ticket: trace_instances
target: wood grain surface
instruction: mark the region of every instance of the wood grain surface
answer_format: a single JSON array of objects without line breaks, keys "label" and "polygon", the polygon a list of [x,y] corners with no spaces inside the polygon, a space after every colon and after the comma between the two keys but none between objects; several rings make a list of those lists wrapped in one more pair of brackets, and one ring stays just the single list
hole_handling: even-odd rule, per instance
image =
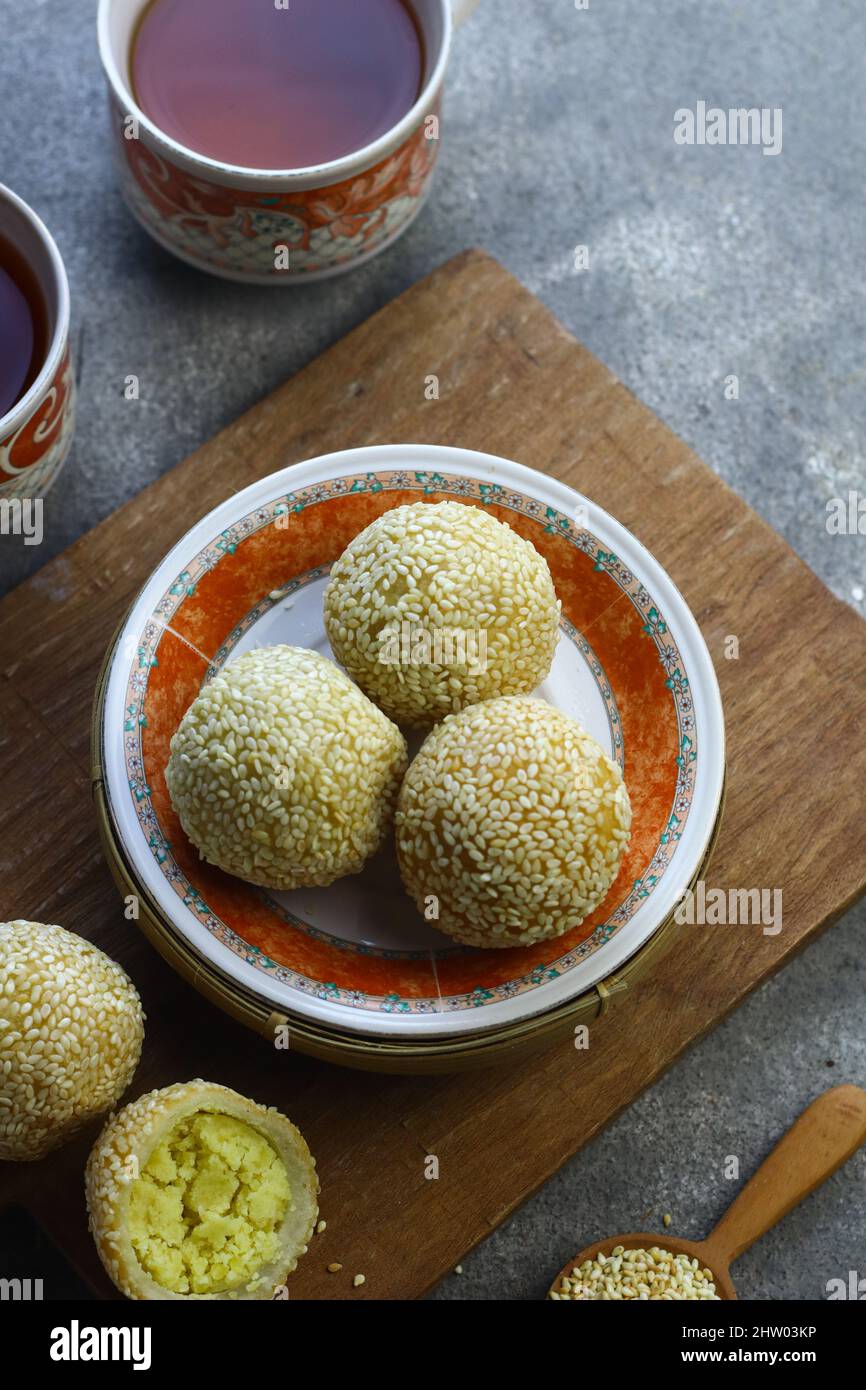
[{"label": "wood grain surface", "polygon": [[[60,923],[92,939],[124,964],[141,991],[149,1021],[145,1053],[129,1097],[158,1085],[202,1075],[279,1106],[301,1127],[318,1159],[327,1228],[291,1280],[291,1298],[407,1298],[421,1295],[698,1038],[866,890],[866,825],[861,792],[866,778],[866,624],[834,597],[775,534],[492,259],[471,250],[418,284],[10,594],[0,607],[0,920],[19,917]],[[99,850],[90,797],[89,720],[96,676],[108,639],[138,589],[165,552],[205,511],[268,472],[334,449],[399,441],[435,442],[486,450],[557,475],[609,509],[658,555],[693,607],[717,667],[726,711],[729,759],[727,812],[708,880],[714,887],[782,888],[785,926],[773,937],[754,927],[682,927],[630,996],[593,1025],[588,1052],[565,1044],[515,1067],[455,1077],[395,1078],[350,1073],[272,1049],[215,1010],[172,974],[124,914]],[[93,1132],[37,1165],[0,1165],[0,1200],[26,1205],[101,1296],[112,1296],[86,1231],[81,1170]],[[440,400],[424,400],[425,377],[440,379]],[[440,1179],[425,1180],[424,1159],[438,1156]],[[739,638],[739,659],[725,660],[724,639]],[[580,1210],[562,1214],[576,1234],[582,1233]]]}]

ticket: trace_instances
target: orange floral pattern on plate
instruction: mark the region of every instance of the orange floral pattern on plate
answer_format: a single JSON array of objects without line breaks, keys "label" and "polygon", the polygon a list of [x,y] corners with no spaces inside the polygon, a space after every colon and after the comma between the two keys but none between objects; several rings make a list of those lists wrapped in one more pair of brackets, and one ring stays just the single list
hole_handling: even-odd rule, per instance
[{"label": "orange floral pattern on plate", "polygon": [[[151,849],[178,894],[210,931],[249,963],[304,991],[356,1008],[419,1012],[477,1007],[533,989],[571,969],[613,936],[653,891],[672,860],[692,801],[697,760],[697,737],[686,671],[663,617],[638,579],[572,520],[520,493],[453,475],[382,473],[318,484],[259,508],[212,541],[169,588],[145,630],[127,693],[126,754],[130,786],[139,819]],[[201,862],[183,833],[168,796],[164,775],[171,736],[202,683],[202,658],[218,668],[227,657],[229,641],[267,595],[316,569],[329,567],[359,530],[387,509],[420,497],[433,502],[452,496],[487,509],[533,543],[548,560],[566,621],[588,638],[613,694],[621,726],[634,819],[631,843],[606,901],[591,917],[560,938],[524,948],[493,952],[447,951],[431,959],[347,951],[325,935],[288,924],[256,889]]]}]

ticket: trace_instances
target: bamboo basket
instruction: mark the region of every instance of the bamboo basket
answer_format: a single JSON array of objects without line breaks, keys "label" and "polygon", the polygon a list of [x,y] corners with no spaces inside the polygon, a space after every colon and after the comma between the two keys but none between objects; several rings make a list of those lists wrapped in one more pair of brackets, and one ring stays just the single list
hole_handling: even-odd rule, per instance
[{"label": "bamboo basket", "polygon": [[[102,718],[107,677],[117,637],[111,641],[97,683],[92,720],[92,791],[101,842],[108,866],[123,897],[134,895],[139,901],[138,925],[166,962],[211,1003],[273,1044],[280,1030],[288,1029],[289,1049],[330,1063],[370,1072],[420,1075],[459,1072],[518,1061],[571,1035],[579,1025],[595,1022],[614,1004],[621,1004],[630,989],[659,957],[678,929],[671,912],[650,938],[619,970],[569,1002],[536,1016],[481,1033],[417,1043],[356,1037],[274,1009],[272,1003],[248,990],[195,953],[139,882],[115,834],[104,783],[102,757]],[[717,840],[725,804],[725,788],[700,866],[693,877],[691,887],[703,877]]]}]

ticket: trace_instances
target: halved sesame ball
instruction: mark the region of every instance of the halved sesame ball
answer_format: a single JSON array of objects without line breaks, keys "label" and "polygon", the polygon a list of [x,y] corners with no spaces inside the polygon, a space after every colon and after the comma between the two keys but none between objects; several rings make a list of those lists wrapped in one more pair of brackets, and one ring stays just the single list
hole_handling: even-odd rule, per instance
[{"label": "halved sesame ball", "polygon": [[144,1018],[138,993],[122,968],[91,943],[59,926],[17,920],[0,924],[0,1160],[36,1160],[57,1147],[114,1105],[130,1082],[138,1064],[144,1035]]},{"label": "halved sesame ball", "polygon": [[227,666],[199,692],[172,739],[166,779],[172,802],[185,831],[203,859],[250,882],[277,890],[327,884],[360,870],[387,835],[407,757],[404,736],[336,665],[312,650],[275,645],[252,651]]},{"label": "halved sesame ball", "polygon": [[427,738],[404,778],[395,819],[398,856],[404,885],[426,916],[431,897],[438,899],[437,927],[461,943],[480,948],[513,947],[556,937],[583,921],[604,899],[617,874],[630,833],[631,807],[620,769],[578,723],[539,699],[507,697],[473,706],[444,720]]},{"label": "halved sesame ball", "polygon": [[356,537],[333,566],[324,601],[325,626],[337,660],[391,719],[411,727],[428,727],[448,714],[488,698],[532,692],[549,673],[558,637],[560,609],[547,563],[534,546],[492,515],[470,504],[451,502],[403,505],[386,512]]},{"label": "halved sesame ball", "polygon": [[111,1117],[91,1152],[86,1169],[86,1193],[90,1227],[106,1272],[125,1295],[136,1300],[269,1300],[281,1297],[285,1280],[306,1251],[318,1217],[316,1167],[303,1136],[285,1116],[220,1085],[196,1080],[149,1092]]}]

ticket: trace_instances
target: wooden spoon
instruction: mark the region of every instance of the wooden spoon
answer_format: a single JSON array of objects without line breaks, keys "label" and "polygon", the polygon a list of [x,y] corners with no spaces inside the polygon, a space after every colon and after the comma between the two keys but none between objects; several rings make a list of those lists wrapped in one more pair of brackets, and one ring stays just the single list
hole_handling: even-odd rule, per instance
[{"label": "wooden spoon", "polygon": [[854,1085],[843,1085],[824,1092],[801,1115],[749,1181],[709,1236],[704,1241],[688,1241],[668,1234],[630,1233],[616,1235],[586,1248],[565,1266],[551,1286],[551,1292],[559,1292],[563,1278],[571,1278],[573,1270],[602,1253],[609,1257],[617,1245],[628,1249],[657,1247],[698,1259],[701,1268],[711,1269],[719,1297],[730,1301],[737,1298],[728,1266],[837,1169],[866,1141],[866,1091]]}]

